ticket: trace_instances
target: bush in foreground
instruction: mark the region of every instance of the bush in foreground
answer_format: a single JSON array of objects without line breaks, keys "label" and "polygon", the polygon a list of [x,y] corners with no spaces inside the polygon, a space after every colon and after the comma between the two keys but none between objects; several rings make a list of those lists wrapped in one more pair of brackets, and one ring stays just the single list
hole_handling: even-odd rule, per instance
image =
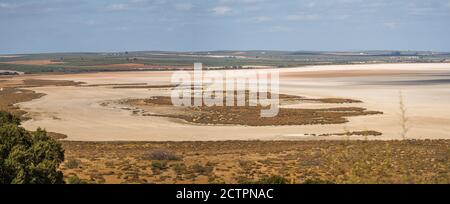
[{"label": "bush in foreground", "polygon": [[3,124],[11,124],[20,125],[20,119],[17,117],[9,113],[4,111],[0,111],[0,127]]},{"label": "bush in foreground", "polygon": [[58,142],[48,136],[46,131],[39,129],[35,132],[31,133],[20,127],[20,120],[8,113],[0,111],[0,184],[60,184],[64,183],[62,172],[58,170],[59,165],[64,161],[64,150]]}]

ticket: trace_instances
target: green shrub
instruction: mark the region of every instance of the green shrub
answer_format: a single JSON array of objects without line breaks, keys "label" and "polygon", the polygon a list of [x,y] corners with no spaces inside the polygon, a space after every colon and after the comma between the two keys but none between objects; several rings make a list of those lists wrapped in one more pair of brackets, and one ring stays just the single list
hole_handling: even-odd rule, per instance
[{"label": "green shrub", "polygon": [[8,113],[0,112],[0,184],[59,184],[64,183],[62,172],[58,170],[59,165],[64,161],[64,150],[58,142],[48,136],[46,131],[40,129],[32,133],[27,131],[23,128],[18,126],[20,124],[20,120]]},{"label": "green shrub", "polygon": [[268,177],[262,178],[256,182],[254,183],[257,184],[289,184],[289,183],[288,179],[285,178],[281,176],[272,176]]},{"label": "green shrub", "polygon": [[168,168],[167,163],[168,162],[160,161],[154,161],[150,164],[152,165],[152,170],[155,171],[159,171],[164,170]]},{"label": "green shrub", "polygon": [[205,166],[199,164],[195,164],[192,166],[192,170],[196,173],[200,175],[205,175],[205,176],[210,174],[212,173],[214,169],[214,165],[213,164],[208,162]]},{"label": "green shrub", "polygon": [[0,111],[0,126],[4,125],[5,124],[11,124],[20,125],[20,119],[17,117],[9,113],[4,111]]},{"label": "green shrub", "polygon": [[74,169],[79,167],[80,166],[79,161],[74,159],[71,159],[66,162],[68,163],[65,163],[65,167],[67,167],[69,169]]},{"label": "green shrub", "polygon": [[185,165],[183,164],[175,164],[173,167],[173,169],[177,175],[181,175],[187,172],[187,169]]},{"label": "green shrub", "polygon": [[181,160],[181,158],[172,152],[165,150],[155,150],[144,154],[142,157],[145,160],[152,160],[169,161],[174,161]]},{"label": "green shrub", "polygon": [[310,179],[306,180],[303,184],[334,184],[334,182],[325,180],[315,179]]},{"label": "green shrub", "polygon": [[90,183],[85,180],[81,179],[77,176],[72,176],[67,179],[67,184],[88,184]]}]

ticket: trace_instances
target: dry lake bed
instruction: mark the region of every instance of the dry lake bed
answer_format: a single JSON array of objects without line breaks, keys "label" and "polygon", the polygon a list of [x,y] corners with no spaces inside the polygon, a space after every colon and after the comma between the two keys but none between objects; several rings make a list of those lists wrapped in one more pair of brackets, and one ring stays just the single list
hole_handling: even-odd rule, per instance
[{"label": "dry lake bed", "polygon": [[21,109],[27,111],[30,120],[23,122],[23,126],[30,130],[42,127],[49,131],[66,134],[66,140],[83,141],[207,141],[230,140],[326,140],[347,139],[341,133],[371,131],[382,133],[376,136],[354,136],[350,138],[359,139],[382,140],[401,139],[402,128],[401,126],[400,95],[402,96],[408,120],[407,124],[409,129],[406,136],[410,139],[450,139],[450,63],[433,63],[431,64],[384,64],[362,65],[332,65],[277,69],[280,73],[280,93],[316,99],[339,98],[358,100],[363,103],[323,103],[305,100],[290,104],[281,104],[286,108],[315,109],[357,107],[384,113],[379,114],[347,117],[347,123],[331,124],[263,126],[193,124],[173,117],[151,116],[136,113],[144,110],[116,102],[125,99],[142,99],[158,96],[168,96],[172,90],[168,87],[173,71],[126,72],[117,72],[53,75],[29,75],[14,77],[9,80],[37,79],[44,80],[67,80],[86,83],[82,85],[66,86],[49,86],[25,88],[46,95],[40,98],[18,104]]}]

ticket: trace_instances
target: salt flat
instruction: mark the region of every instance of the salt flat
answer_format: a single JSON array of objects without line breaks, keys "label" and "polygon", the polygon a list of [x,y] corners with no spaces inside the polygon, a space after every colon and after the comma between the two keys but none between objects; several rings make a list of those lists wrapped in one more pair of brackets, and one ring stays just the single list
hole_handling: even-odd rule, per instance
[{"label": "salt flat", "polygon": [[[67,134],[68,140],[91,141],[200,141],[223,140],[304,140],[345,139],[341,136],[315,137],[306,134],[341,133],[347,131],[357,131],[372,130],[383,132],[382,136],[368,138],[382,140],[401,139],[401,132],[399,110],[399,94],[401,90],[407,109],[407,114],[410,119],[408,137],[419,139],[450,139],[450,63],[438,63],[434,64],[385,64],[363,65],[333,65],[278,69],[280,71],[281,93],[311,97],[336,97],[357,99],[365,102],[360,104],[326,104],[302,103],[291,106],[302,108],[359,106],[370,110],[383,111],[383,115],[362,116],[349,118],[350,122],[345,124],[296,126],[263,127],[195,125],[184,123],[183,121],[161,117],[135,116],[131,111],[116,107],[102,106],[101,102],[130,98],[143,98],[160,95],[167,95],[171,91],[167,89],[115,89],[100,86],[84,87],[77,86],[61,87],[40,87],[31,89],[47,95],[39,99],[19,104],[21,108],[29,112],[32,119],[23,123],[24,127],[31,130],[41,126],[49,131]],[[117,72],[61,75],[19,76],[15,80],[27,78],[39,79],[70,80],[85,82],[89,84],[108,84],[147,83],[153,85],[170,84],[171,71],[153,72]],[[358,137],[352,137],[356,139],[363,139]]]}]

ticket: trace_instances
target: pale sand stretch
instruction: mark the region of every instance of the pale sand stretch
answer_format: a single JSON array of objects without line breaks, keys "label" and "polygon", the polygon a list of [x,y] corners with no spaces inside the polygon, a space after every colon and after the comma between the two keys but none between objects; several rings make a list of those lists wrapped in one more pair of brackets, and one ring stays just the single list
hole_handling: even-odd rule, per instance
[{"label": "pale sand stretch", "polygon": [[[23,123],[24,127],[31,130],[41,126],[50,131],[68,134],[68,140],[95,141],[174,141],[207,140],[246,140],[250,139],[269,140],[287,139],[291,140],[302,139],[343,139],[343,136],[319,137],[308,136],[303,134],[342,133],[347,130],[354,131],[374,130],[384,133],[380,136],[368,139],[400,139],[399,90],[403,93],[411,128],[407,137],[419,139],[450,139],[450,64],[377,64],[375,65],[352,65],[316,66],[284,69],[280,70],[282,93],[311,97],[339,97],[363,100],[363,104],[328,105],[308,104],[295,105],[303,108],[318,107],[359,106],[378,111],[384,111],[383,115],[352,117],[349,123],[336,125],[291,126],[271,127],[219,126],[191,125],[178,120],[161,117],[135,116],[128,110],[101,106],[100,102],[128,98],[144,98],[154,95],[166,95],[170,90],[126,89],[113,89],[105,87],[50,87],[32,88],[36,91],[47,95],[39,99],[20,104],[20,107],[30,112],[33,119]],[[101,73],[43,76],[30,76],[33,78],[82,81],[91,84],[145,83],[154,84],[169,84],[172,72],[135,72]]]}]

